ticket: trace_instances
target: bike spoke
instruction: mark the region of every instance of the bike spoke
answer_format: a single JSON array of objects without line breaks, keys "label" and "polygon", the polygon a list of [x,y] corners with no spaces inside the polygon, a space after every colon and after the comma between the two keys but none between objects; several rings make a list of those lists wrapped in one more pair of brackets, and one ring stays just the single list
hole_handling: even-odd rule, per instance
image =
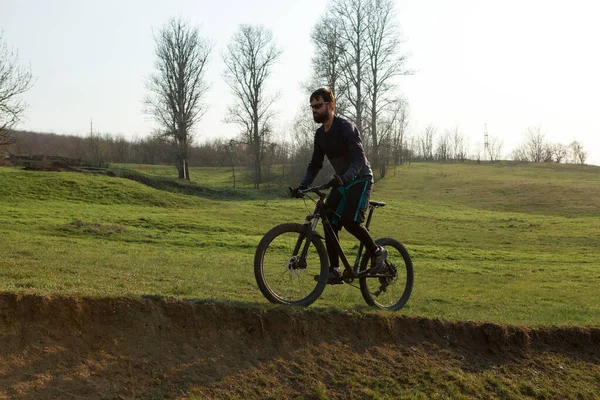
[{"label": "bike spoke", "polygon": [[[386,249],[388,253],[385,268],[375,276],[366,276],[361,279],[361,290],[365,299],[369,304],[392,310],[400,309],[406,302],[412,289],[413,278],[412,273],[412,263],[408,254],[401,244],[394,240],[390,239],[383,239],[387,242]],[[370,267],[371,261],[369,260],[365,269]],[[401,253],[405,253],[406,259]]]},{"label": "bike spoke", "polygon": [[[306,259],[306,267],[299,267],[298,262],[299,254],[295,256],[293,252],[299,238],[299,234],[295,232],[286,232],[274,238],[265,252],[264,255],[262,268],[264,280],[270,291],[276,296],[287,302],[299,301],[305,298],[315,289],[316,283],[314,279],[314,275],[319,275],[321,267],[319,256],[316,250],[311,243]],[[303,238],[300,248],[300,252],[306,242]]]}]

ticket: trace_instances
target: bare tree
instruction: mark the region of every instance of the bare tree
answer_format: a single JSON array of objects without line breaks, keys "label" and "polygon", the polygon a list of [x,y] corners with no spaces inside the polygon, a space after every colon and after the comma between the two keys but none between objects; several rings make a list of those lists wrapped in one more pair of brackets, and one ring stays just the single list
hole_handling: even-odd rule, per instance
[{"label": "bare tree", "polygon": [[503,145],[504,144],[503,140],[497,137],[493,136],[489,138],[487,150],[490,161],[494,162],[499,160],[501,156]]},{"label": "bare tree", "polygon": [[394,122],[392,130],[392,145],[394,153],[394,165],[404,164],[405,157],[410,151],[407,145],[406,133],[408,126],[408,104],[405,100],[400,100],[397,105],[398,113],[395,113],[396,117],[394,118]]},{"label": "bare tree", "polygon": [[513,160],[518,161],[525,162],[529,161],[523,145],[520,145],[513,150],[512,154]]},{"label": "bare tree", "polygon": [[455,126],[451,133],[450,139],[451,143],[451,147],[452,157],[455,160],[463,161],[467,158],[467,154],[466,146],[463,134],[460,131],[458,126]]},{"label": "bare tree", "polygon": [[340,35],[343,45],[342,58],[342,79],[347,90],[345,96],[349,104],[346,116],[353,122],[361,133],[365,134],[364,108],[365,104],[365,81],[368,70],[367,65],[367,18],[369,11],[369,0],[334,0],[331,10],[333,18],[339,21],[340,27]]},{"label": "bare tree", "polygon": [[289,127],[286,131],[289,132],[289,137],[291,148],[291,160],[290,183],[295,184],[303,177],[306,171],[306,167],[310,161],[313,149],[315,132],[318,126],[314,121],[312,115],[306,108],[306,106],[301,106],[295,116]]},{"label": "bare tree", "polygon": [[122,134],[118,134],[113,142],[113,149],[112,153],[113,155],[112,160],[118,163],[123,163],[128,162],[127,155],[129,152],[129,143],[126,139]]},{"label": "bare tree", "polygon": [[437,148],[435,156],[438,161],[446,161],[451,158],[451,135],[452,135],[450,131],[446,130],[443,135],[439,136]]},{"label": "bare tree", "polygon": [[334,93],[336,102],[336,114],[345,115],[348,105],[344,98],[347,91],[346,83],[342,78],[342,71],[344,67],[342,56],[345,50],[341,35],[341,25],[339,19],[334,17],[330,14],[325,14],[317,23],[311,32],[311,41],[314,46],[314,55],[311,60],[312,70],[312,76],[308,83],[304,84],[307,93],[311,93],[318,87],[327,87]]},{"label": "bare tree", "polygon": [[587,153],[583,150],[583,145],[577,141],[573,141],[569,146],[571,154],[571,161],[574,163],[584,164],[586,160],[587,156]]},{"label": "bare tree", "polygon": [[309,147],[312,152],[315,132],[319,125],[314,120],[310,112],[308,112],[303,106],[302,109],[298,111],[293,121],[293,136],[292,141],[302,147]]},{"label": "bare tree", "polygon": [[302,160],[299,160],[304,173],[312,154],[313,149],[315,132],[319,125],[314,120],[311,114],[302,107],[302,109],[298,111],[292,123],[291,132],[291,142],[297,156],[301,156]]},{"label": "bare tree", "polygon": [[87,153],[85,157],[87,160],[97,166],[104,167],[109,160],[111,156],[110,151],[110,135],[106,134],[102,134],[91,132],[90,133],[87,138]]},{"label": "bare tree", "polygon": [[478,163],[485,160],[485,155],[484,144],[481,142],[476,142],[473,149],[471,146],[470,150],[471,154],[469,158],[476,161]]},{"label": "bare tree", "polygon": [[390,122],[389,112],[393,113],[394,103],[398,96],[395,92],[394,78],[400,75],[410,73],[404,66],[406,58],[399,54],[401,40],[393,0],[333,0],[329,13],[317,23],[311,36],[316,55],[313,61],[313,77],[310,83],[325,84],[336,94],[336,112],[352,121],[362,135],[363,144],[373,166],[382,169],[379,173],[385,173],[387,158],[383,166],[379,166],[378,153],[385,127],[380,132],[379,124],[386,124]]},{"label": "bare tree", "polygon": [[170,151],[169,143],[167,143],[166,138],[161,134],[151,134],[148,138],[140,140],[139,144],[141,153],[141,163],[154,164],[159,161],[161,156],[166,152]]},{"label": "bare tree", "polygon": [[437,131],[436,127],[430,124],[424,130],[422,135],[418,138],[418,142],[419,152],[423,160],[433,160],[433,147],[434,137]]},{"label": "bare tree", "polygon": [[151,94],[146,99],[147,112],[152,115],[160,125],[163,135],[173,141],[176,147],[176,166],[178,170],[178,178],[190,180],[187,161],[188,155],[188,147],[191,143],[193,138],[193,128],[199,122],[206,110],[206,106],[203,101],[208,89],[208,85],[205,78],[205,70],[213,45],[206,39],[200,36],[198,27],[191,27],[180,18],[171,20],[153,36],[156,44],[156,60],[155,64],[156,72],[152,75],[147,83],[147,87]]},{"label": "bare tree", "polygon": [[27,106],[20,96],[32,87],[33,83],[33,77],[30,68],[25,68],[19,65],[19,61],[18,52],[8,48],[7,44],[4,42],[2,30],[0,33],[0,148],[12,144],[15,140],[12,134],[12,129],[20,120]]},{"label": "bare tree", "polygon": [[542,162],[548,161],[548,159],[549,147],[545,140],[545,136],[542,132],[541,126],[538,126],[532,127],[528,127],[525,136],[524,142],[513,151],[513,158],[519,161]]},{"label": "bare tree", "polygon": [[408,108],[408,103],[402,98],[397,98],[390,114],[391,116],[390,122],[391,122],[390,130],[392,154],[392,160],[395,165],[403,164],[406,152],[407,152],[407,144],[406,133],[409,121]]},{"label": "bare tree", "polygon": [[236,157],[236,146],[239,144],[233,139],[231,139],[227,145],[225,147],[227,154],[228,154],[231,161],[232,172],[233,188],[234,189],[236,189],[236,177],[235,173]]},{"label": "bare tree", "polygon": [[271,31],[261,26],[240,25],[231,40],[223,57],[226,67],[224,77],[235,97],[235,103],[229,107],[227,122],[236,124],[240,127],[243,140],[249,147],[254,157],[254,188],[258,190],[261,182],[261,162],[264,156],[269,136],[272,132],[270,121],[274,115],[270,108],[276,97],[266,98],[265,93],[265,83],[271,72],[271,68],[281,54],[281,50],[275,45]]},{"label": "bare tree", "polygon": [[406,107],[406,101],[400,97],[393,101],[388,111],[380,117],[381,120],[379,126],[379,138],[380,144],[379,171],[382,178],[386,175],[389,164],[393,162],[397,165],[403,151],[405,130],[408,122]]},{"label": "bare tree", "polygon": [[390,108],[395,100],[394,93],[396,87],[392,80],[398,76],[412,73],[405,68],[406,57],[399,54],[401,39],[394,7],[394,2],[390,0],[371,0],[368,4],[366,42],[366,53],[368,69],[365,81],[366,85],[366,111],[370,118],[369,127],[372,143],[371,160],[375,167],[379,166],[385,168],[385,162],[380,163],[378,159],[379,155],[380,137],[378,126],[379,121]]},{"label": "bare tree", "polygon": [[552,145],[552,151],[553,159],[556,163],[560,163],[564,161],[566,161],[568,154],[568,148],[566,145],[559,143],[555,143],[557,144]]}]

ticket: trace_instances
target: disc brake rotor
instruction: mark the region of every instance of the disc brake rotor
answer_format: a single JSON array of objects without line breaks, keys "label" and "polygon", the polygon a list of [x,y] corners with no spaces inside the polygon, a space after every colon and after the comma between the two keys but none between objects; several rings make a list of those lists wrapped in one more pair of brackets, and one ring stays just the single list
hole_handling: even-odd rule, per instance
[{"label": "disc brake rotor", "polygon": [[303,268],[299,268],[298,263],[298,256],[293,256],[288,260],[286,269],[287,267],[288,274],[292,277],[297,277],[302,275],[304,271],[304,269]]}]

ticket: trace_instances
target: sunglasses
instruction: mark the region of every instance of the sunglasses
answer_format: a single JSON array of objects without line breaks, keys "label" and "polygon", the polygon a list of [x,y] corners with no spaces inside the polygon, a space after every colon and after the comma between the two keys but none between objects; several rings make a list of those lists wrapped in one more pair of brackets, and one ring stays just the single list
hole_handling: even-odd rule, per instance
[{"label": "sunglasses", "polygon": [[320,109],[324,104],[328,104],[331,102],[319,102],[321,103],[311,104],[310,103],[310,107],[314,110]]}]

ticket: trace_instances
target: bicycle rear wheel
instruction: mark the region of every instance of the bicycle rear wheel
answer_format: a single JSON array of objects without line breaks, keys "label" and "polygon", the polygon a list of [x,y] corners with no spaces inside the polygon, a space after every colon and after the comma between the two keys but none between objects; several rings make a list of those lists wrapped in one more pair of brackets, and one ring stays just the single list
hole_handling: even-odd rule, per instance
[{"label": "bicycle rear wheel", "polygon": [[263,295],[272,303],[305,306],[312,304],[322,293],[327,283],[328,273],[328,261],[326,249],[320,238],[313,234],[307,253],[305,261],[300,259],[302,251],[306,243],[305,226],[295,223],[289,223],[276,226],[266,233],[260,242],[255,254],[254,267],[256,281]]},{"label": "bicycle rear wheel", "polygon": [[[376,240],[377,244],[385,247],[388,252],[386,263],[386,267],[376,276],[371,277],[367,275],[359,279],[360,287],[363,297],[367,304],[381,308],[393,311],[400,309],[405,305],[409,298],[412,290],[414,277],[412,261],[405,247],[397,240],[390,238],[381,238]],[[365,254],[361,262],[360,271],[364,271],[371,267],[372,259],[369,254]]]}]

